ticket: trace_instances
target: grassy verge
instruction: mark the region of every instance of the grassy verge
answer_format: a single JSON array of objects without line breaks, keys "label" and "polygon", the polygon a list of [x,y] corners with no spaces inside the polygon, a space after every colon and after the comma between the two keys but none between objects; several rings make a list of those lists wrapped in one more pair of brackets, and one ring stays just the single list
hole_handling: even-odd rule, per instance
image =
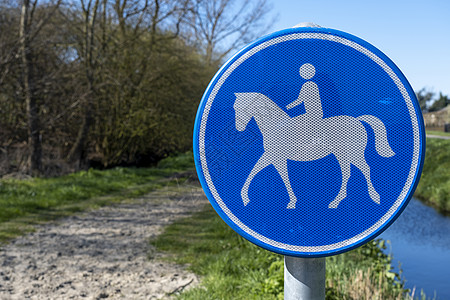
[{"label": "grassy verge", "polygon": [[[190,217],[183,219],[166,228],[165,232],[151,243],[159,250],[170,253],[169,259],[182,264],[188,264],[192,271],[202,276],[202,283],[200,287],[194,288],[180,295],[179,299],[283,299],[283,257],[260,248],[248,242],[239,236],[224,223],[217,215],[209,205],[202,211]],[[327,299],[403,299],[403,286],[398,280],[398,276],[391,271],[390,259],[381,250],[384,246],[383,241],[373,241],[362,247],[344,254],[327,258]]]},{"label": "grassy verge", "polygon": [[426,133],[426,134],[435,135],[442,136],[446,136],[450,137],[450,132],[436,131],[427,130]]},{"label": "grassy verge", "polygon": [[[283,299],[283,263],[282,256],[266,251],[244,240],[231,230],[216,214],[211,208],[207,208],[191,217],[183,219],[168,227],[164,233],[152,242],[158,249],[171,253],[171,259],[179,263],[188,264],[193,271],[202,276],[202,286],[181,294],[180,299]],[[193,169],[192,153],[165,159],[155,168],[142,169],[128,168],[117,168],[103,171],[91,170],[57,178],[22,180],[0,180],[0,242],[21,234],[32,229],[34,225],[85,210],[121,201],[144,194],[159,187],[176,182],[167,178],[174,173]],[[390,259],[381,250],[384,246],[383,241],[374,241],[353,251],[340,255],[327,258],[327,299],[402,299],[404,294],[403,286],[398,280],[398,276],[391,271]],[[416,195],[438,207],[449,209],[450,179],[450,140],[427,139],[427,152],[424,170]]]},{"label": "grassy verge", "polygon": [[434,207],[439,211],[446,214],[450,214],[450,140],[437,139],[427,138],[426,143],[426,155],[423,170],[419,184],[414,195],[424,202]]},{"label": "grassy verge", "polygon": [[34,225],[85,210],[121,201],[125,199],[140,196],[164,185],[174,183],[168,177],[176,172],[182,172],[193,168],[193,161],[191,152],[175,157],[171,157],[161,161],[156,168],[116,168],[102,171],[93,169],[55,178],[36,178],[25,180],[4,179],[0,180],[0,243],[31,230]]}]

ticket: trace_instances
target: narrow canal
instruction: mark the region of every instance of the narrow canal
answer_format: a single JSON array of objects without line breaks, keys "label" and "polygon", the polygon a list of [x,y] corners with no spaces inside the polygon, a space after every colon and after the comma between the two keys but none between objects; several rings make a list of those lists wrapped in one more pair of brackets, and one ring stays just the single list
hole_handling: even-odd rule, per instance
[{"label": "narrow canal", "polygon": [[423,204],[418,200],[413,198],[405,210],[400,216],[380,237],[391,242],[386,252],[393,256],[393,265],[398,272],[398,266],[400,261],[403,276],[406,280],[406,287],[410,289],[416,289],[415,295],[419,297],[421,288],[430,299],[450,299],[450,217],[446,217],[437,213],[434,209]]}]

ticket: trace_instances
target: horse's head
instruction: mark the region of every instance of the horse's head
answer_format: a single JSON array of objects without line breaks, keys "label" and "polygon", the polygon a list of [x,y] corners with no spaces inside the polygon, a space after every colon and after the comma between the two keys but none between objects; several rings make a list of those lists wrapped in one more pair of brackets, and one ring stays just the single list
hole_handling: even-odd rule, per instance
[{"label": "horse's head", "polygon": [[253,104],[255,96],[259,93],[235,93],[236,99],[234,105],[235,115],[236,129],[239,131],[244,131],[253,116]]}]

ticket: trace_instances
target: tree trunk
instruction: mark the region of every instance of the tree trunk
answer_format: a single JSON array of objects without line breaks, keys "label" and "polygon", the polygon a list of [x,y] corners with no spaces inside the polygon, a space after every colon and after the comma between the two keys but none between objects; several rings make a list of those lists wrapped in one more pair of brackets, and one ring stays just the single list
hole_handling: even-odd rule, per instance
[{"label": "tree trunk", "polygon": [[[88,84],[88,94],[85,105],[85,110],[82,123],[79,129],[76,140],[67,157],[67,162],[77,162],[81,164],[84,158],[83,156],[88,138],[90,128],[93,121],[92,102],[91,98],[95,95],[94,76],[96,66],[94,66],[94,56],[95,46],[94,44],[98,10],[101,4],[100,0],[91,0],[84,4],[82,2],[84,13],[84,49],[82,52],[82,58],[84,62],[86,77]],[[104,0],[103,4],[104,4],[103,8],[106,9],[106,3]],[[93,1],[94,6],[91,7]]]},{"label": "tree trunk", "polygon": [[24,99],[25,97],[28,134],[28,147],[29,151],[28,164],[29,172],[33,175],[40,175],[42,164],[42,150],[40,130],[38,108],[37,102],[34,93],[32,54],[32,50],[30,46],[30,0],[24,0],[22,6],[20,25],[20,52],[22,63],[22,84]]},{"label": "tree trunk", "polygon": [[81,164],[83,159],[83,155],[85,148],[90,127],[92,122],[92,118],[91,109],[88,103],[85,108],[84,118],[78,132],[76,140],[69,153],[67,157],[67,161],[72,163],[77,162]]}]

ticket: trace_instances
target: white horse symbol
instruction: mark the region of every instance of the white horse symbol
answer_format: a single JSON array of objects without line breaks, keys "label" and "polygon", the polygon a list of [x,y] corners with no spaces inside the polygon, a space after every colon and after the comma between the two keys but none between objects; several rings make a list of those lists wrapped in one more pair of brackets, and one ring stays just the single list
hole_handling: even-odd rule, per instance
[{"label": "white horse symbol", "polygon": [[[241,191],[241,196],[245,206],[249,203],[248,191],[251,182],[255,175],[268,166],[272,164],[280,175],[286,187],[290,200],[286,208],[291,209],[295,208],[297,199],[290,184],[287,167],[287,160],[302,161],[310,161],[320,159],[332,153],[337,158],[342,174],[342,184],[338,194],[328,207],[337,208],[339,204],[347,195],[347,183],[350,176],[351,164],[357,167],[363,174],[367,182],[369,196],[375,203],[380,204],[380,197],[373,187],[370,177],[370,166],[365,162],[364,153],[367,143],[367,134],[362,122],[369,124],[375,132],[375,146],[377,153],[383,157],[390,157],[395,155],[387,140],[386,129],[381,120],[374,116],[368,115],[353,117],[344,115],[326,118],[322,118],[322,110],[317,85],[311,81],[304,83],[298,99],[287,106],[288,110],[304,101],[306,113],[292,118],[265,95],[258,93],[235,93],[236,99],[234,104],[236,127],[237,131],[244,131],[252,118],[254,118],[263,137],[264,152],[251,171]],[[305,64],[300,69],[300,75],[306,79],[312,78],[316,72],[312,64]]]}]

